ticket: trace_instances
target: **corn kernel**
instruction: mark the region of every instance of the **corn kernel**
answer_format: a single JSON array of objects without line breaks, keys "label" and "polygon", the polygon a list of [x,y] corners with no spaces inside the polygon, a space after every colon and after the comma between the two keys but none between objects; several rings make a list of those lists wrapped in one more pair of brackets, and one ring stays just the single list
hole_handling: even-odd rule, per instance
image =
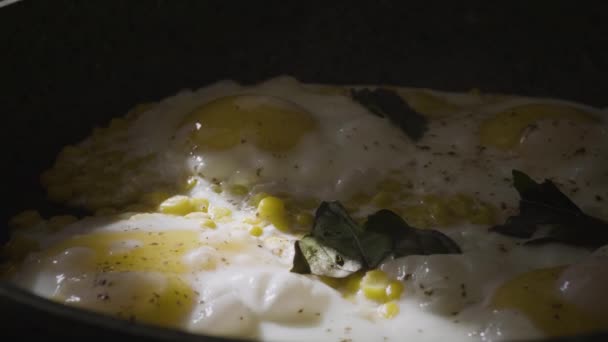
[{"label": "corn kernel", "polygon": [[75,216],[69,215],[61,215],[57,216],[54,216],[49,219],[48,223],[49,227],[53,230],[58,230],[68,225],[77,221],[78,220]]},{"label": "corn kernel", "polygon": [[223,219],[229,218],[232,214],[232,212],[229,208],[221,207],[214,207],[211,211],[211,215],[214,220]]},{"label": "corn kernel", "polygon": [[262,235],[264,231],[262,230],[264,229],[259,226],[254,226],[249,229],[249,233],[253,236],[258,237]]},{"label": "corn kernel", "polygon": [[253,225],[258,225],[262,223],[262,221],[260,218],[256,217],[248,217],[244,219],[243,218],[243,223],[245,223]]},{"label": "corn kernel", "polygon": [[361,288],[366,298],[382,303],[387,301],[387,287],[389,283],[388,275],[384,272],[380,270],[372,270],[367,272],[361,281]]},{"label": "corn kernel", "polygon": [[11,218],[8,225],[12,228],[21,228],[30,227],[42,221],[43,220],[41,216],[38,211],[34,210],[26,210]]},{"label": "corn kernel", "polygon": [[193,177],[189,177],[191,178],[188,178],[184,186],[184,190],[187,191],[189,191],[193,189],[198,183],[198,179]]},{"label": "corn kernel", "polygon": [[390,193],[385,191],[382,191],[378,193],[371,199],[371,203],[377,207],[381,208],[385,208],[391,205],[394,201],[393,197]]},{"label": "corn kernel", "polygon": [[249,189],[245,186],[236,184],[229,187],[229,193],[236,196],[242,196],[246,195],[249,191]]},{"label": "corn kernel", "polygon": [[196,219],[208,219],[209,217],[210,216],[206,213],[202,212],[193,212],[189,213],[184,216],[185,218]]},{"label": "corn kernel", "polygon": [[390,301],[390,302],[384,304],[379,307],[379,311],[380,315],[384,318],[389,319],[393,318],[399,314],[400,310],[399,305],[398,303],[394,301]]},{"label": "corn kernel", "polygon": [[351,275],[346,278],[346,281],[344,286],[345,296],[348,296],[356,294],[360,289],[363,276],[363,272],[358,272]]},{"label": "corn kernel", "polygon": [[409,106],[413,108],[416,112],[435,117],[440,117],[458,111],[462,108],[455,104],[449,102],[442,97],[423,90],[403,94]]},{"label": "corn kernel", "polygon": [[273,224],[277,229],[284,231],[288,229],[288,222],[284,203],[280,198],[269,196],[264,198],[259,202],[258,209],[258,213],[262,219],[266,220]]},{"label": "corn kernel", "polygon": [[206,219],[200,224],[204,227],[211,228],[215,228],[217,227],[215,222],[214,221],[210,219]]},{"label": "corn kernel", "polygon": [[155,207],[170,197],[170,195],[164,192],[160,191],[156,191],[152,192],[146,193],[141,196],[140,201],[143,204]]},{"label": "corn kernel", "polygon": [[313,222],[313,216],[309,213],[305,212],[301,212],[295,215],[295,222],[299,225],[305,227],[311,227],[311,226]]},{"label": "corn kernel", "polygon": [[404,290],[404,286],[402,282],[397,280],[391,280],[386,288],[386,299],[390,301],[391,300],[396,300],[400,298]]},{"label": "corn kernel", "polygon": [[202,198],[191,198],[190,201],[191,206],[193,210],[193,211],[197,211],[205,213],[208,211],[209,203],[208,199]]},{"label": "corn kernel", "polygon": [[177,195],[169,198],[163,202],[159,206],[159,212],[166,214],[178,215],[182,216],[187,214],[193,211],[195,211],[192,205],[189,197],[181,195]]}]

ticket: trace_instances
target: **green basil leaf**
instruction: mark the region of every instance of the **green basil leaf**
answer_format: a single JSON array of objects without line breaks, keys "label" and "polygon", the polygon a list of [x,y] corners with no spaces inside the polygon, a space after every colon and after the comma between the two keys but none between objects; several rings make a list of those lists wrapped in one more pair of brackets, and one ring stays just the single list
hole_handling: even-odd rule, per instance
[{"label": "green basil leaf", "polygon": [[[513,170],[513,183],[520,196],[519,214],[509,217],[504,224],[493,227],[489,230],[505,235],[527,239],[526,244],[540,244],[555,242],[578,246],[593,248],[598,248],[608,243],[608,224],[600,219],[587,215],[549,180],[546,180],[542,183],[538,183],[521,171]],[[534,236],[541,226],[549,228],[543,236]]]},{"label": "green basil leaf", "polygon": [[305,236],[294,244],[295,252],[291,272],[320,275],[337,278],[345,277],[357,271],[375,268],[387,257],[391,255],[398,257],[416,254],[425,255],[434,254],[461,253],[459,246],[445,235],[437,231],[417,229],[410,226],[398,215],[388,210],[381,210],[369,216],[365,224],[360,226],[350,218],[343,206],[338,202],[323,202],[316,211],[315,220],[311,233]]},{"label": "green basil leaf", "polygon": [[351,90],[351,98],[365,107],[372,113],[378,116],[386,118],[396,125],[409,137],[414,141],[419,141],[428,129],[428,121],[426,117],[416,112],[397,94],[393,91],[383,88],[378,88],[374,90],[365,89],[357,90]]}]

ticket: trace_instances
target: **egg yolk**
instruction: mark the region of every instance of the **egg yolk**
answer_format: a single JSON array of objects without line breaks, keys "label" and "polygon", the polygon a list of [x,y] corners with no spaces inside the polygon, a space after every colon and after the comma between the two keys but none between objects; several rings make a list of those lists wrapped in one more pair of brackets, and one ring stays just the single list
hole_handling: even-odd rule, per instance
[{"label": "egg yolk", "polygon": [[495,292],[492,303],[497,309],[515,309],[522,312],[539,328],[550,336],[564,336],[591,332],[606,329],[608,325],[606,318],[594,317],[582,312],[572,305],[564,301],[554,289],[556,283],[565,267],[535,270],[516,277],[506,282]]},{"label": "egg yolk", "polygon": [[[181,261],[186,252],[203,245],[195,231],[147,232],[134,231],[134,232],[100,233],[94,233],[73,237],[52,247],[44,253],[50,257],[72,247],[84,247],[93,250],[95,254],[94,263],[102,272],[115,271],[148,271],[177,274],[187,272],[190,268]],[[214,265],[200,265],[201,268],[213,268]]]},{"label": "egg yolk", "polygon": [[462,108],[455,104],[449,102],[443,98],[424,91],[417,91],[415,92],[401,94],[406,100],[409,106],[413,108],[416,112],[425,114],[434,117],[441,117],[446,115],[449,113],[453,113],[461,110]]},{"label": "egg yolk", "polygon": [[495,115],[491,118],[485,121],[480,125],[479,134],[480,141],[482,145],[495,147],[504,150],[512,149],[520,142],[525,130],[539,120],[552,119],[569,120],[579,122],[592,122],[598,120],[586,112],[570,106],[554,104],[527,104],[508,109]]},{"label": "egg yolk", "polygon": [[231,148],[239,144],[250,142],[260,149],[271,152],[283,152],[292,149],[299,141],[301,137],[317,127],[317,122],[307,111],[296,104],[276,97],[255,95],[240,95],[220,98],[195,109],[185,120],[181,125],[191,129],[190,141],[193,147],[211,150],[223,150]]}]

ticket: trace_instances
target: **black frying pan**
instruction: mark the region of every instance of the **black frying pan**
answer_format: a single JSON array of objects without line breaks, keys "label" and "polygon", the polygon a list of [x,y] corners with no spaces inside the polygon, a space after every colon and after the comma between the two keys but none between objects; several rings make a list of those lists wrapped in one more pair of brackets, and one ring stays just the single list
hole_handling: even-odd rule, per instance
[{"label": "black frying pan", "polygon": [[[124,113],[135,103],[160,99],[186,87],[196,88],[224,78],[249,83],[288,73],[305,82],[352,83],[378,83],[461,91],[476,87],[484,91],[562,98],[602,107],[608,106],[608,25],[605,19],[608,3],[553,2],[428,4],[402,1],[375,1],[357,5],[352,1],[328,2],[286,2],[172,1],[166,0],[126,1],[25,0],[0,10],[0,113],[4,114],[1,135],[5,170],[4,204],[0,210],[2,222],[25,208],[41,208],[46,215],[66,210],[46,203],[37,176],[51,164],[61,146],[83,139],[94,125],[106,123],[111,117]],[[126,322],[52,303],[2,283],[0,287],[0,319],[3,335],[25,337],[76,336],[98,336],[115,340],[176,341],[222,341],[214,338],[190,335]],[[576,337],[573,341],[608,340],[608,334]],[[7,229],[0,229],[0,243],[7,238]]]}]

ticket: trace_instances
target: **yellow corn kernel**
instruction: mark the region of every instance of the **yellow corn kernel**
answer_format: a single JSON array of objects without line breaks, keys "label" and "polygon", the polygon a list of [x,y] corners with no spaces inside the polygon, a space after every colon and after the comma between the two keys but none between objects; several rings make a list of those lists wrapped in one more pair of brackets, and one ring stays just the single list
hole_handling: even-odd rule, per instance
[{"label": "yellow corn kernel", "polygon": [[252,225],[258,225],[262,223],[262,220],[258,217],[247,217],[243,219],[243,223],[249,224]]},{"label": "yellow corn kernel", "polygon": [[212,184],[210,187],[213,192],[218,193],[218,194],[223,192],[222,186],[218,184]]},{"label": "yellow corn kernel", "polygon": [[382,303],[387,301],[387,293],[386,289],[389,283],[388,275],[384,272],[380,270],[372,270],[367,272],[361,281],[361,288],[366,298]]},{"label": "yellow corn kernel", "polygon": [[143,204],[155,207],[170,197],[170,195],[164,192],[160,191],[156,191],[152,192],[146,193],[141,196],[140,201]]},{"label": "yellow corn kernel", "polygon": [[480,125],[479,136],[481,144],[487,146],[493,146],[497,148],[505,150],[513,148],[519,143],[526,128],[540,120],[547,119],[566,119],[581,122],[592,122],[598,120],[590,114],[580,109],[566,105],[560,104],[541,104],[537,103],[517,106],[506,110],[495,115],[491,118],[485,121]]},{"label": "yellow corn kernel", "polygon": [[393,203],[394,199],[392,195],[388,192],[384,191],[381,191],[371,198],[371,203],[377,207],[381,208],[385,208],[389,206]]},{"label": "yellow corn kernel", "polygon": [[55,216],[51,217],[48,221],[49,228],[53,230],[58,230],[68,225],[77,221],[78,220],[75,216],[69,215],[58,215],[60,216]]},{"label": "yellow corn kernel", "polygon": [[409,106],[413,108],[416,112],[431,116],[435,116],[439,117],[459,111],[461,107],[455,104],[452,104],[442,97],[430,93],[425,91],[416,91],[409,93],[403,94],[403,96],[406,100]]},{"label": "yellow corn kernel", "polygon": [[386,288],[386,299],[390,301],[391,300],[396,300],[400,298],[404,290],[404,286],[402,282],[397,280],[394,280],[390,281]]},{"label": "yellow corn kernel", "polygon": [[267,196],[260,201],[258,205],[258,213],[261,218],[268,221],[274,225],[278,229],[284,231],[288,229],[289,223],[288,225],[287,214],[285,208],[284,202],[279,198],[272,196]]},{"label": "yellow corn kernel", "polygon": [[211,211],[211,215],[214,220],[224,219],[228,218],[232,215],[232,211],[228,208],[222,207],[213,207]]},{"label": "yellow corn kernel", "polygon": [[189,191],[193,189],[198,183],[198,179],[193,177],[191,177],[187,179],[187,180],[183,187],[183,188],[185,191]]},{"label": "yellow corn kernel", "polygon": [[471,215],[473,211],[474,207],[474,200],[470,197],[462,194],[458,194],[453,196],[448,199],[446,204],[450,212],[456,216],[461,218],[465,218]]},{"label": "yellow corn kernel", "polygon": [[217,227],[215,222],[214,221],[210,219],[205,219],[201,224],[203,227],[212,228],[212,229]]},{"label": "yellow corn kernel", "polygon": [[337,289],[343,285],[344,285],[344,279],[340,278],[336,278],[324,276],[319,276],[319,280],[326,284],[327,285],[335,289]]},{"label": "yellow corn kernel", "polygon": [[313,216],[309,213],[305,212],[301,212],[295,215],[295,222],[300,226],[305,227],[309,227],[312,225],[313,221]]},{"label": "yellow corn kernel", "polygon": [[246,186],[237,184],[233,185],[231,185],[228,190],[230,194],[237,196],[242,196],[246,195],[249,191],[249,190]]},{"label": "yellow corn kernel", "polygon": [[264,231],[262,230],[264,229],[259,226],[254,226],[249,229],[249,233],[253,236],[258,237],[262,235]]},{"label": "yellow corn kernel", "polygon": [[23,228],[30,227],[42,221],[44,221],[38,211],[34,210],[26,210],[12,217],[9,222],[9,226],[12,228]]},{"label": "yellow corn kernel", "polygon": [[379,312],[382,317],[387,319],[391,319],[398,315],[400,311],[399,305],[396,301],[391,301],[384,304],[379,307]]},{"label": "yellow corn kernel", "polygon": [[72,197],[73,191],[72,187],[68,185],[64,184],[59,185],[51,184],[47,189],[48,196],[51,201],[58,202],[63,202],[68,200]]},{"label": "yellow corn kernel", "polygon": [[262,199],[269,196],[269,194],[262,192],[258,193],[257,193],[250,197],[249,202],[249,204],[257,208]]},{"label": "yellow corn kernel", "polygon": [[178,215],[182,216],[194,211],[195,211],[193,207],[189,197],[181,195],[177,195],[167,199],[159,205],[159,212],[166,214]]},{"label": "yellow corn kernel", "polygon": [[347,277],[345,282],[344,287],[345,296],[351,296],[357,293],[360,289],[363,276],[364,276],[362,272],[357,272]]},{"label": "yellow corn kernel", "polygon": [[189,213],[184,216],[185,218],[196,219],[208,219],[209,217],[210,216],[206,213],[202,212],[193,212]]},{"label": "yellow corn kernel", "polygon": [[191,198],[190,201],[191,206],[194,212],[195,211],[201,212],[205,213],[208,212],[209,205],[209,201],[207,199],[203,198]]}]

